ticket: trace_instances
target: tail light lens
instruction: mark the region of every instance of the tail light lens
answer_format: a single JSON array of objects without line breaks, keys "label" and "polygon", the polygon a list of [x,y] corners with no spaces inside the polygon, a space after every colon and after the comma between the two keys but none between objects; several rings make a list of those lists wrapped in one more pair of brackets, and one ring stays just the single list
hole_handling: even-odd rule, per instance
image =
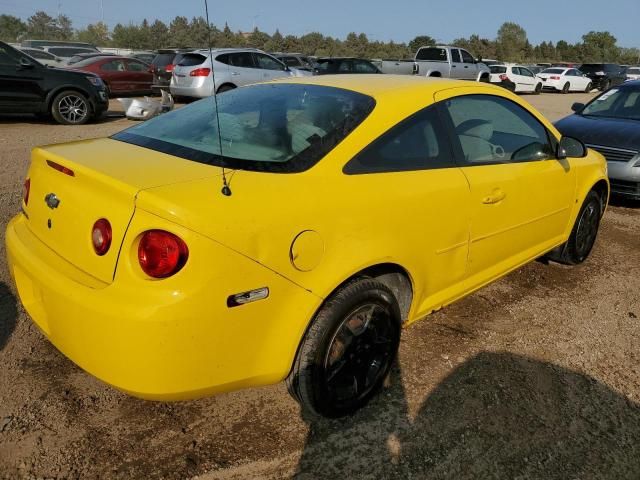
[{"label": "tail light lens", "polygon": [[95,252],[97,255],[102,256],[106,254],[110,247],[112,239],[112,227],[107,219],[102,218],[95,222],[92,231],[92,241]]},{"label": "tail light lens", "polygon": [[167,64],[165,67],[165,71],[168,72],[172,72],[174,69],[175,65],[173,64]]},{"label": "tail light lens", "polygon": [[505,74],[501,74],[499,77],[501,81],[508,81],[509,79],[507,75]]},{"label": "tail light lens", "polygon": [[196,69],[195,69],[190,72],[190,76],[195,77],[204,77],[208,76],[211,72],[211,68],[198,68]]},{"label": "tail light lens", "polygon": [[140,241],[138,248],[138,257],[139,263],[143,271],[152,278],[167,278],[177,273],[185,264],[188,258],[189,253],[186,244],[177,236],[169,232],[161,230],[151,230],[144,233]]},{"label": "tail light lens", "polygon": [[27,178],[24,183],[23,190],[23,198],[25,205],[28,205],[29,198],[30,192],[30,180],[31,179]]},{"label": "tail light lens", "polygon": [[550,79],[553,80],[559,80],[562,78],[559,76],[551,76]]}]

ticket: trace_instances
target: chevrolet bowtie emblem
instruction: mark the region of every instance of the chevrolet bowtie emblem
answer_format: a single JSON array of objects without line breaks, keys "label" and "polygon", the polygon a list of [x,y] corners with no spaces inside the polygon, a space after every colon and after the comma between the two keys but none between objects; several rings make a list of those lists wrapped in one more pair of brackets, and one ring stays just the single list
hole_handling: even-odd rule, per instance
[{"label": "chevrolet bowtie emblem", "polygon": [[54,209],[58,207],[60,203],[60,201],[58,197],[57,197],[55,193],[50,193],[45,196],[45,202],[50,209]]}]

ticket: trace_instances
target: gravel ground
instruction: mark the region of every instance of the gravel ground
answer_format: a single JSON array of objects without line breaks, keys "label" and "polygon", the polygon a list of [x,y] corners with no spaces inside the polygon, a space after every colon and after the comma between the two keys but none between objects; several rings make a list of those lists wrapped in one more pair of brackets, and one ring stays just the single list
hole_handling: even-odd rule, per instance
[{"label": "gravel ground", "polygon": [[[404,332],[398,364],[384,392],[365,409],[352,417],[338,421],[310,421],[304,418],[283,385],[241,391],[192,402],[154,403],[131,398],[90,377],[54,349],[34,327],[13,294],[4,258],[0,278],[0,478],[175,478],[228,479],[265,478],[381,478],[640,479],[640,205],[618,202],[607,211],[593,255],[585,264],[572,268],[535,262],[467,298],[427,318]],[[22,182],[27,169],[30,149],[36,145],[109,135],[132,123],[116,116],[93,125],[67,128],[17,116],[0,118],[0,195],[1,251],[6,222],[19,210]],[[585,101],[589,95],[546,95],[526,97],[553,121],[567,114],[572,101]]]}]

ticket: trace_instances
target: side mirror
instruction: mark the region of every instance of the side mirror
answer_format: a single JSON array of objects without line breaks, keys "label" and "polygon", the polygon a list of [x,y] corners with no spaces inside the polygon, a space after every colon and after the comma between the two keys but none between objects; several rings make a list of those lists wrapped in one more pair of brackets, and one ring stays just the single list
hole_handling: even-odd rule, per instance
[{"label": "side mirror", "polygon": [[587,148],[584,143],[577,139],[572,137],[565,136],[561,138],[561,139],[557,147],[556,156],[558,159],[575,158],[584,158],[587,154]]},{"label": "side mirror", "polygon": [[19,69],[31,69],[35,67],[35,63],[34,65],[32,62],[25,58],[20,58],[19,64],[18,65]]},{"label": "side mirror", "polygon": [[577,102],[571,106],[571,110],[576,113],[580,113],[585,107],[585,104]]}]

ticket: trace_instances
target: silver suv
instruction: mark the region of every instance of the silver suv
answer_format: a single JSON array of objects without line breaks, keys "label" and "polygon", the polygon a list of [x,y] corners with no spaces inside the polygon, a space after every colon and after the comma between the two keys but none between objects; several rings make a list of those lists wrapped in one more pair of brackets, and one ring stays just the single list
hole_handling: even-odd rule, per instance
[{"label": "silver suv", "polygon": [[290,68],[272,56],[256,49],[244,49],[212,49],[213,66],[210,57],[210,53],[208,49],[199,50],[185,54],[179,62],[175,65],[170,83],[170,92],[175,96],[195,97],[200,98],[211,96],[214,92],[214,79],[217,94],[237,87],[284,77],[299,76],[303,73]]}]

